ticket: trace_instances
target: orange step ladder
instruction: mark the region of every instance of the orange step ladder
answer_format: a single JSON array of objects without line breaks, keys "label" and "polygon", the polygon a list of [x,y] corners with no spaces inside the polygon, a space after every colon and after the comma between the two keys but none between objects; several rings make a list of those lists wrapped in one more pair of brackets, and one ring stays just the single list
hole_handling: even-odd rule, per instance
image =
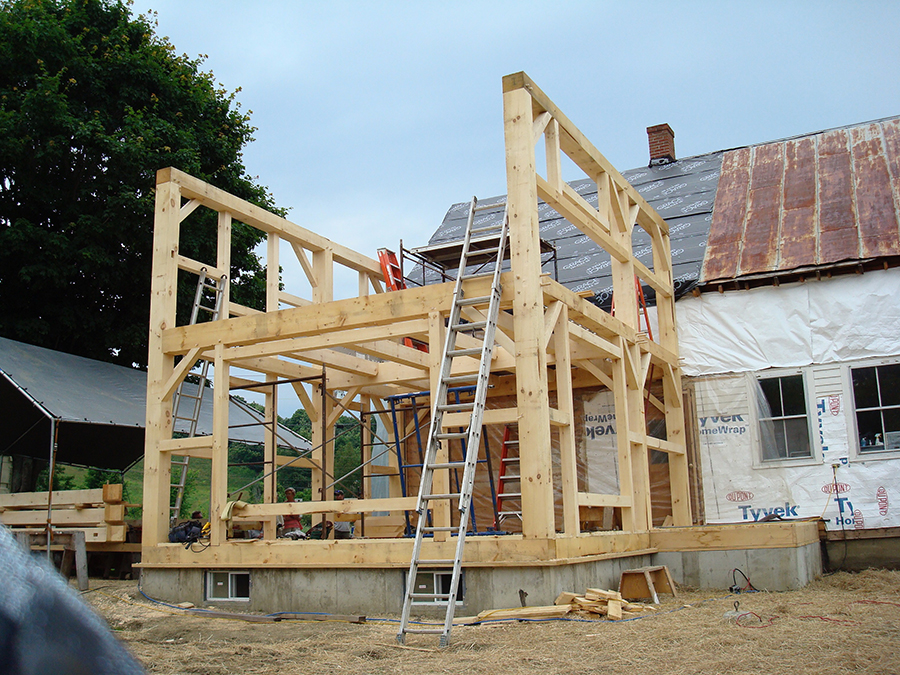
[{"label": "orange step ladder", "polygon": [[[395,252],[385,248],[380,248],[377,252],[382,269],[387,289],[391,291],[405,290],[407,287],[403,276],[402,267],[398,261]],[[424,352],[428,352],[428,345],[425,343],[410,337],[404,337],[402,341],[405,346],[417,349]]]}]

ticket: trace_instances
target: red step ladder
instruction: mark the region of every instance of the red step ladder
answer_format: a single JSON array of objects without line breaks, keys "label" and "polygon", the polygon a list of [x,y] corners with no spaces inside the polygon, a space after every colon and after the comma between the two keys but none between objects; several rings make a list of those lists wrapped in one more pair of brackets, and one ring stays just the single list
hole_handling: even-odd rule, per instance
[{"label": "red step ladder", "polygon": [[[521,506],[521,485],[520,470],[511,475],[507,475],[507,468],[519,467],[519,455],[518,451],[519,441],[511,438],[511,426],[507,424],[505,428],[501,452],[500,465],[498,472],[498,482],[495,513],[494,530],[498,529],[503,520],[508,517],[517,517],[521,520],[522,515]],[[515,500],[519,502],[519,510],[503,510],[503,504],[504,500]],[[519,483],[518,491],[508,491],[508,485],[515,482]],[[514,456],[510,455],[510,450],[515,450]]]}]

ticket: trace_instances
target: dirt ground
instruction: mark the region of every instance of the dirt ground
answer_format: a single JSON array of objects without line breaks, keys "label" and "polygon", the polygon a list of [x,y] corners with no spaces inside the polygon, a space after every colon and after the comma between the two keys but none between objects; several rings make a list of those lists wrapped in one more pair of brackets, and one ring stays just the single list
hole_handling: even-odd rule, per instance
[{"label": "dirt ground", "polygon": [[[145,599],[134,582],[92,580],[92,589],[83,595],[151,674],[261,674],[390,673],[423,675],[441,673],[550,673],[619,672],[681,675],[785,673],[813,675],[856,673],[894,675],[900,672],[900,572],[870,570],[857,574],[839,573],[823,578],[801,591],[778,593],[761,592],[736,595],[680,589],[678,598],[662,595],[659,611],[640,619],[617,622],[576,618],[570,621],[492,623],[453,629],[449,648],[438,650],[438,636],[409,636],[405,648],[396,644],[397,617],[369,617],[366,624],[288,621],[260,623],[192,616]],[[735,600],[740,603],[737,616],[731,614]]]}]

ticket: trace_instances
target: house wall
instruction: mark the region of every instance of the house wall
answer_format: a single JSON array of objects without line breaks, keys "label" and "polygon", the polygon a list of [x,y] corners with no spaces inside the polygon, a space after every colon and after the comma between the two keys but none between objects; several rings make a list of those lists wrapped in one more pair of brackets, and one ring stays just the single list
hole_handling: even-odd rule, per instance
[{"label": "house wall", "polygon": [[[694,424],[702,468],[706,520],[711,523],[755,521],[769,514],[790,518],[825,517],[829,531],[900,527],[900,490],[900,449],[876,449],[859,438],[851,375],[854,368],[900,363],[900,335],[896,330],[900,316],[900,272],[891,270],[790,285],[705,295],[678,303],[682,354],[686,354],[685,371],[693,374],[689,386],[694,388],[696,407]],[[812,456],[807,458],[763,460],[756,381],[761,377],[777,377],[800,373],[804,384]]]}]

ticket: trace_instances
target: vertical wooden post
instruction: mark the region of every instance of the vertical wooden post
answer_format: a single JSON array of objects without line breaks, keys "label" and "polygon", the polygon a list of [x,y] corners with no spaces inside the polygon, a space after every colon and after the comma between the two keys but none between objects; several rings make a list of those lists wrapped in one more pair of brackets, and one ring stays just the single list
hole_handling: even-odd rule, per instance
[{"label": "vertical wooden post", "polygon": [[160,442],[172,438],[172,397],[164,397],[165,385],[174,368],[174,358],[162,350],[162,331],[175,326],[178,240],[179,235],[180,193],[178,186],[171,180],[167,169],[157,174],[154,241],[152,268],[150,327],[148,346],[147,403],[143,502],[143,546],[148,547],[167,541],[169,518],[171,455],[160,451]]},{"label": "vertical wooden post", "polygon": [[546,356],[543,346],[543,300],[540,281],[541,267],[533,127],[533,100],[520,73],[503,78],[504,116],[508,194],[509,236],[511,255],[511,268],[515,284],[513,304],[516,360],[518,425],[519,430],[523,534],[526,538],[550,538],[555,534]]},{"label": "vertical wooden post", "polygon": [[560,451],[564,533],[571,536],[577,535],[580,531],[579,508],[578,503],[577,458],[576,454],[574,394],[572,384],[572,367],[569,349],[570,345],[568,326],[568,308],[563,304],[553,335],[554,348],[556,359],[556,375],[557,407],[560,415],[564,420],[562,425],[558,428]]},{"label": "vertical wooden post", "polygon": [[224,358],[224,345],[220,343],[215,346],[213,398],[213,425],[210,494],[211,501],[210,512],[210,546],[219,546],[226,542],[227,535],[226,529],[227,523],[220,518],[228,501],[228,468],[229,396],[230,366]]},{"label": "vertical wooden post", "polygon": [[232,219],[231,213],[224,211],[218,213],[217,260],[217,267],[228,275],[228,279],[224,286],[221,310],[219,319],[227,319],[230,315],[229,307],[230,299],[231,261],[231,241]]},{"label": "vertical wooden post", "polygon": [[[437,401],[437,393],[439,388],[441,359],[446,338],[446,333],[443,316],[440,312],[432,311],[429,315],[429,344],[435,346],[429,349],[429,373],[431,397],[430,404],[433,413],[436,403],[446,403]],[[451,526],[451,515],[450,506],[447,501],[437,500],[433,503],[432,517],[434,526],[447,527]],[[446,494],[450,492],[449,470],[442,469],[433,472],[432,494]],[[449,454],[447,441],[441,441],[435,462],[442,463],[447,462]],[[434,541],[447,541],[449,532],[434,532]],[[431,414],[430,421],[435,418]]]},{"label": "vertical wooden post", "polygon": [[273,312],[279,310],[280,276],[280,265],[279,261],[280,247],[280,239],[278,235],[273,233],[269,233],[267,239],[266,278],[266,312]]},{"label": "vertical wooden post", "polygon": [[622,357],[612,362],[612,374],[616,419],[619,485],[619,493],[630,498],[631,506],[622,508],[622,527],[625,532],[636,531],[635,523],[641,521],[636,515],[636,507],[634,501],[632,475],[633,477],[631,446],[629,436],[629,431],[631,427],[631,413],[628,402],[629,398],[627,368],[625,351],[628,347],[627,342],[624,338],[620,337],[618,343],[623,353]]},{"label": "vertical wooden post", "polygon": [[669,453],[668,457],[672,505],[673,524],[677,526],[690,526],[692,522],[688,460],[686,444],[685,411],[682,394],[680,369],[674,364],[664,374],[663,379],[667,437],[670,442],[683,446],[686,451],[682,454]]},{"label": "vertical wooden post", "polygon": [[314,274],[317,284],[312,290],[312,298],[313,302],[320,303],[330,302],[334,300],[333,293],[333,250],[329,248],[313,252],[313,260],[312,265]]},{"label": "vertical wooden post", "polygon": [[[265,393],[265,401],[264,452],[264,473],[270,474],[263,482],[263,503],[269,504],[274,503],[277,492],[276,456],[277,452],[277,394],[276,389],[273,384]],[[263,521],[263,537],[267,540],[276,539],[277,522],[275,518],[270,517]],[[272,376],[267,376],[267,382],[273,382],[277,379]]]}]

